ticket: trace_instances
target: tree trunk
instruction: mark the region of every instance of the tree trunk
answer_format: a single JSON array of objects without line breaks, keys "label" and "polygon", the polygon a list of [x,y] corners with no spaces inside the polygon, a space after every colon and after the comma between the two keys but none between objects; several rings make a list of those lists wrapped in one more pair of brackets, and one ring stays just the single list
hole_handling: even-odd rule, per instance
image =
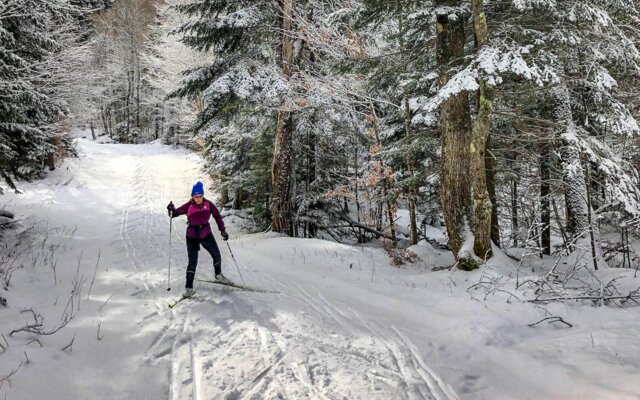
[{"label": "tree trunk", "polygon": [[131,111],[130,109],[132,97],[133,83],[132,81],[133,77],[132,78],[133,71],[129,70],[127,73],[127,80],[126,105],[125,109],[126,129],[125,133],[127,137],[123,138],[120,138],[121,142],[127,143],[130,136],[130,128],[131,116],[130,118]]},{"label": "tree trunk", "polygon": [[[408,171],[410,183],[406,191],[407,198],[410,217],[410,238],[413,245],[417,244],[419,239],[418,234],[415,199],[416,189],[413,182],[414,176],[414,162],[411,154],[407,154],[407,159]],[[407,139],[410,140],[411,132],[411,115],[409,107],[409,97],[406,88],[404,90],[403,103],[405,132]]]},{"label": "tree trunk", "polygon": [[160,128],[160,104],[156,102],[153,113],[154,134],[154,138],[157,140],[159,138]]},{"label": "tree trunk", "polygon": [[234,192],[234,198],[232,208],[238,210],[238,209],[242,209],[244,192],[242,188],[237,188]]},{"label": "tree trunk", "polygon": [[540,193],[541,215],[541,223],[542,227],[541,234],[541,244],[542,254],[547,255],[551,255],[551,232],[550,228],[551,222],[550,197],[551,190],[550,189],[550,146],[547,140],[541,144],[540,150]]},{"label": "tree trunk", "polygon": [[[470,269],[474,268],[472,259],[469,255],[460,253],[468,229],[470,208],[469,177],[469,153],[471,130],[470,110],[466,93],[460,93],[449,98],[441,104],[440,127],[442,139],[442,154],[440,187],[440,198],[449,240],[449,245],[460,267],[464,269]],[[444,11],[436,15],[437,46],[436,51],[437,64],[439,71],[439,83],[441,87],[447,83],[450,78],[451,68],[460,64],[464,55],[465,34],[464,29],[465,18],[461,13],[457,14],[445,7],[440,8]],[[458,2],[447,0],[437,0],[435,6],[455,6]]]},{"label": "tree trunk", "polygon": [[221,186],[220,203],[221,207],[225,207],[229,202],[229,190],[226,184],[227,179],[223,176],[221,179]]},{"label": "tree trunk", "polygon": [[564,246],[568,253],[572,251],[572,249],[569,243],[567,234],[560,216],[556,202],[554,198],[551,198],[551,203],[554,213],[556,220],[556,222],[559,228],[561,235],[563,239]]},{"label": "tree trunk", "polygon": [[94,120],[90,120],[90,128],[92,136],[92,139],[95,141],[97,137],[96,136],[95,131],[95,127],[93,121]]},{"label": "tree trunk", "polygon": [[[474,216],[473,226],[474,240],[474,253],[485,260],[492,256],[491,241],[491,226],[492,206],[487,188],[485,161],[485,153],[490,133],[494,93],[494,89],[483,76],[481,71],[478,94],[479,100],[478,114],[473,129],[470,150],[470,173],[473,192]],[[477,47],[476,54],[480,54],[486,45],[487,39],[487,26],[486,17],[484,13],[482,0],[472,0],[473,23]]]},{"label": "tree trunk", "polygon": [[589,226],[590,241],[593,265],[595,270],[598,270],[596,243],[594,228],[592,221],[591,214],[591,197],[589,181],[589,165],[587,160],[586,165],[586,171],[585,182],[587,202],[587,214]]},{"label": "tree trunk", "polygon": [[516,247],[518,246],[518,232],[519,228],[518,219],[518,188],[517,179],[512,180],[511,195],[511,210],[512,236],[513,246]]},{"label": "tree trunk", "polygon": [[491,210],[491,239],[496,246],[500,248],[500,229],[498,215],[498,211],[495,178],[495,164],[493,155],[491,153],[492,143],[490,135],[487,140],[487,146],[485,152],[485,163],[486,173],[487,189],[489,194],[489,198],[493,206]]},{"label": "tree trunk", "polygon": [[114,139],[116,135],[116,133],[114,129],[114,124],[116,124],[117,113],[115,111],[112,105],[110,105],[108,111],[109,112],[108,117],[109,128],[111,133],[111,138]]},{"label": "tree trunk", "polygon": [[110,136],[111,136],[106,118],[106,113],[105,108],[103,104],[101,104],[100,107],[100,117],[103,127],[103,129],[104,133]]},{"label": "tree trunk", "polygon": [[162,109],[160,120],[160,136],[163,137],[165,136],[164,129],[166,121],[165,111],[166,110]]},{"label": "tree trunk", "polygon": [[[386,167],[385,163],[381,161],[382,176],[381,179],[383,189],[384,203],[386,204],[388,223],[391,233],[390,237],[392,238],[393,245],[397,246],[397,236],[394,218],[395,204],[391,199],[388,179],[385,173]],[[378,119],[374,104],[370,102],[371,116],[371,123],[375,138],[376,146],[380,151],[382,148],[382,144],[379,136],[378,123]],[[380,223],[380,229],[382,229],[382,215],[384,212],[384,205],[381,210]]]},{"label": "tree trunk", "polygon": [[[309,150],[307,154],[306,160],[307,166],[306,176],[306,180],[307,194],[311,191],[312,186],[316,179],[316,133],[312,128],[307,134],[307,139],[309,146]],[[312,238],[316,237],[316,233],[318,229],[314,221],[309,221],[306,225],[307,231],[305,236]]]},{"label": "tree trunk", "polygon": [[[291,194],[292,153],[293,117],[291,110],[286,110],[287,105],[283,104],[283,109],[278,111],[277,122],[277,131],[275,137],[274,150],[272,166],[272,199],[271,204],[272,230],[292,235]],[[293,0],[281,0],[283,14],[282,19],[282,62],[283,74],[286,79],[291,78],[291,70],[293,59],[292,22]]]},{"label": "tree trunk", "polygon": [[[410,238],[412,245],[416,245],[419,239],[418,235],[415,198],[416,196],[416,190],[414,182],[414,161],[410,149],[406,156],[407,167],[410,183],[405,189],[405,194],[407,198],[410,220]],[[398,16],[399,44],[401,55],[401,66],[407,66],[404,38],[404,14],[402,9],[403,5],[401,0],[397,2],[398,10]],[[402,99],[405,134],[407,141],[411,139],[411,113],[409,105],[409,94],[406,85],[403,85],[403,99]]]},{"label": "tree trunk", "polygon": [[[358,143],[356,138],[354,141],[354,150],[355,148],[354,157],[354,169],[355,173],[354,180],[354,197],[356,205],[356,214],[357,222],[361,223],[361,216],[362,210],[360,202],[359,193],[359,179],[360,177],[358,161]],[[360,243],[365,243],[365,238],[360,228],[358,231],[357,242]]]},{"label": "tree trunk", "polygon": [[14,190],[14,192],[19,193],[19,191],[17,188],[17,187],[11,177],[8,173],[2,170],[0,170],[0,174],[5,181],[9,186],[10,188]]},{"label": "tree trunk", "polygon": [[567,229],[572,239],[586,234],[589,228],[586,180],[584,170],[580,158],[579,144],[575,135],[576,131],[571,109],[569,93],[567,87],[563,86],[552,89],[555,103],[554,120],[567,128],[558,136],[561,144],[560,153],[563,175],[563,180],[567,213]]},{"label": "tree trunk", "polygon": [[291,154],[291,145],[293,130],[292,112],[280,111],[278,117],[277,130],[274,147],[274,153],[272,167],[272,196],[271,203],[272,229],[276,232],[286,233],[291,234],[291,200],[290,196]]},{"label": "tree trunk", "polygon": [[136,66],[137,71],[136,82],[136,122],[135,126],[140,129],[140,94],[141,84],[141,80],[140,59],[138,54],[136,58],[137,65]]}]

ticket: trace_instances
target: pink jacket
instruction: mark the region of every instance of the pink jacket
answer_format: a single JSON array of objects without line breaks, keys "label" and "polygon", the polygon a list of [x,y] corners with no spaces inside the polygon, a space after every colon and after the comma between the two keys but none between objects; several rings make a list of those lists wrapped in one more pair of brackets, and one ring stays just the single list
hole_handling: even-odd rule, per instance
[{"label": "pink jacket", "polygon": [[173,213],[173,217],[184,215],[186,214],[189,225],[186,232],[186,236],[192,238],[203,238],[212,233],[212,232],[209,222],[210,216],[213,216],[217,224],[218,228],[221,232],[225,230],[224,222],[219,211],[213,203],[205,198],[199,206],[192,200],[177,208]]}]

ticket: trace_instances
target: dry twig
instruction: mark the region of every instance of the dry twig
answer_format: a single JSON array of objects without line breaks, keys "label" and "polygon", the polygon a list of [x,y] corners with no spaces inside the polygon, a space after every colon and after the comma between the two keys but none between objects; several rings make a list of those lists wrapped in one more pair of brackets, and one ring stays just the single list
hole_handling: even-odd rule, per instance
[{"label": "dry twig", "polygon": [[528,325],[529,327],[533,327],[541,323],[542,322],[546,321],[549,323],[560,322],[570,327],[573,327],[573,325],[565,321],[560,317],[556,316],[549,316],[544,318],[537,322]]}]

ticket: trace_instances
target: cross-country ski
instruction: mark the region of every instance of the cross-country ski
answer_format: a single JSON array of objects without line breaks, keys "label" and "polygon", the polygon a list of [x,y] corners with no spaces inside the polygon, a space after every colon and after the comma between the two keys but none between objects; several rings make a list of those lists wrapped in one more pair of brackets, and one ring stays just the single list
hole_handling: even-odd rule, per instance
[{"label": "cross-country ski", "polygon": [[207,283],[220,285],[229,287],[235,289],[246,291],[261,293],[272,293],[277,294],[281,292],[273,290],[247,286],[231,282],[222,282],[218,280],[196,279],[197,281]]},{"label": "cross-country ski", "polygon": [[191,299],[192,296],[190,297],[181,296],[181,297],[174,301],[170,303],[169,304],[169,308],[173,308],[183,301]]}]

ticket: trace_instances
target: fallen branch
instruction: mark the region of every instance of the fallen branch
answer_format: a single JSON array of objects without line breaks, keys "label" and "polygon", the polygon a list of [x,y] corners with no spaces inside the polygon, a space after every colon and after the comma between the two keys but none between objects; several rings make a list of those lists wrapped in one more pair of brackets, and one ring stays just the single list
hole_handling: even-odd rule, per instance
[{"label": "fallen branch", "polygon": [[105,306],[106,306],[109,301],[117,292],[117,291],[113,293],[105,300],[105,302],[100,306],[99,311],[102,311]]},{"label": "fallen branch", "polygon": [[340,218],[352,227],[359,228],[376,235],[379,237],[383,237],[392,241],[397,239],[390,235],[372,228],[367,225],[360,222],[354,221],[349,218],[345,216],[340,216]]},{"label": "fallen branch", "polygon": [[90,293],[94,283],[98,268],[100,260],[101,255],[101,251],[100,249],[93,276],[87,293],[87,300],[89,299]]},{"label": "fallen branch", "polygon": [[560,317],[556,316],[549,316],[551,317],[546,317],[537,322],[532,324],[528,324],[529,327],[533,327],[541,323],[542,322],[546,321],[549,323],[560,322],[565,324],[570,327],[573,327],[573,325],[565,321]]},{"label": "fallen branch", "polygon": [[72,346],[74,342],[76,335],[76,333],[74,333],[74,335],[71,340],[69,344],[62,348],[61,350],[66,351],[67,351],[67,348],[70,351],[72,351]]},{"label": "fallen branch", "polygon": [[436,266],[431,269],[432,271],[437,272],[437,271],[450,270],[454,269],[458,264],[457,260],[455,263],[449,266]]},{"label": "fallen branch", "polygon": [[602,301],[607,302],[617,300],[628,301],[632,301],[639,305],[640,295],[636,290],[628,295],[626,296],[611,296],[607,297],[595,296],[562,296],[547,298],[541,298],[530,300],[527,302],[537,303],[539,302],[544,303],[556,301],[579,300]]},{"label": "fallen branch", "polygon": [[9,346],[9,345],[4,335],[2,333],[2,337],[5,343],[0,343],[0,347],[4,353]]},{"label": "fallen branch", "polygon": [[4,217],[7,218],[12,219],[14,218],[14,214],[6,210],[2,209],[0,209],[0,217]]},{"label": "fallen branch", "polygon": [[34,319],[34,324],[27,323],[21,328],[15,329],[10,332],[10,337],[17,333],[22,332],[34,334],[41,336],[46,336],[55,334],[63,328],[73,319],[73,315],[69,315],[65,314],[60,325],[49,330],[45,330],[43,323],[43,317],[32,309],[21,310],[21,313],[31,312]]},{"label": "fallen branch", "polygon": [[23,364],[23,361],[21,361],[20,364],[7,375],[1,378],[0,379],[0,390],[5,382],[7,382],[8,383],[10,388],[11,388],[11,383],[9,378],[18,372],[18,371]]},{"label": "fallen branch", "polygon": [[27,343],[27,345],[29,345],[33,343],[34,343],[34,342],[39,344],[41,348],[44,347],[42,343],[37,339],[38,338],[34,339]]}]

